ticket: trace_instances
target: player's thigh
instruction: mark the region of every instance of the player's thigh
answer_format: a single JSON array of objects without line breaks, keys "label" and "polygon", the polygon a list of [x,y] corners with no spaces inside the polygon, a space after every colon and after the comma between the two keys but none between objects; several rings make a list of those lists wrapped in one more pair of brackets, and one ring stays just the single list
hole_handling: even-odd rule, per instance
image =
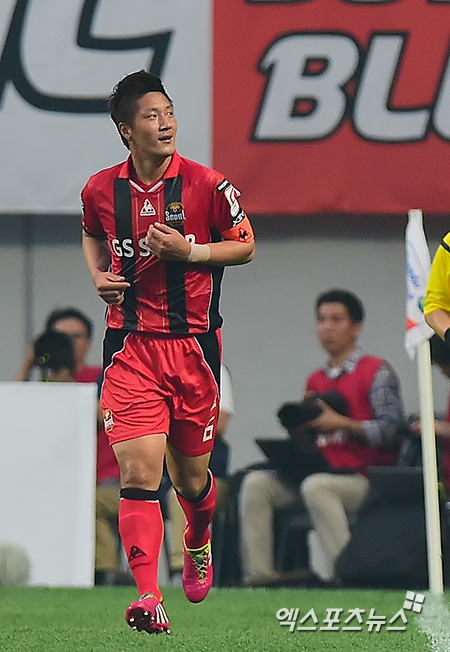
[{"label": "player's thigh", "polygon": [[163,433],[159,433],[131,439],[120,441],[113,445],[113,449],[120,467],[122,487],[129,487],[140,488],[154,491],[158,490],[161,481],[163,470],[163,464],[166,447],[166,435]]},{"label": "player's thigh", "polygon": [[161,354],[159,342],[145,337],[137,333],[116,333],[110,330],[107,334],[114,352],[105,370],[101,399],[105,429],[111,446],[122,441],[154,434],[168,433],[170,426],[169,392],[162,386],[160,370],[161,366]]}]

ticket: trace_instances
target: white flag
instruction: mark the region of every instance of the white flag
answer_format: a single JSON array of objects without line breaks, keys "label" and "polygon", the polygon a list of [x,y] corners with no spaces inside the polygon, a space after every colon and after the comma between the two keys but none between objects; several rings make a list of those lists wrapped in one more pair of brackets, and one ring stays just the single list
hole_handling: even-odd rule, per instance
[{"label": "white flag", "polygon": [[422,211],[418,209],[411,209],[408,214],[408,224],[406,230],[406,284],[407,288],[405,348],[409,356],[414,360],[416,349],[419,344],[432,336],[434,331],[427,325],[424,318],[423,307],[427,283],[431,266],[430,254],[423,229]]}]

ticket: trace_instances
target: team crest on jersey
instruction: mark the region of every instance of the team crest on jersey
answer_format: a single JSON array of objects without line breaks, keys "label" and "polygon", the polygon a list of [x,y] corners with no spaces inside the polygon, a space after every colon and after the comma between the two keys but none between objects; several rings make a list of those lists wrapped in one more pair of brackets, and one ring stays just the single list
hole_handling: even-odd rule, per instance
[{"label": "team crest on jersey", "polygon": [[144,202],[143,206],[140,212],[140,216],[151,216],[156,215],[156,211],[152,204],[148,198],[146,198]]},{"label": "team crest on jersey", "polygon": [[104,423],[104,427],[106,432],[111,432],[113,428],[114,424],[114,421],[112,411],[108,409],[104,413],[103,419]]},{"label": "team crest on jersey", "polygon": [[171,202],[165,209],[165,223],[170,226],[181,226],[185,220],[184,208],[181,202]]}]

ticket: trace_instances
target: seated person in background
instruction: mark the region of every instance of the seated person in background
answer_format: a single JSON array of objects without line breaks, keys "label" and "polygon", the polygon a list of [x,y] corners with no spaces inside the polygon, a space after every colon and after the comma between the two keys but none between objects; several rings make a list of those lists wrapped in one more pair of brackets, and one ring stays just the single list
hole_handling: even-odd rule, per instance
[{"label": "seated person in background", "polygon": [[[67,335],[71,338],[74,351],[75,369],[75,377],[77,382],[97,382],[102,372],[101,366],[88,366],[86,360],[90,348],[93,334],[93,324],[90,318],[76,308],[72,307],[54,310],[48,315],[44,327],[45,331],[56,331],[61,332]],[[30,380],[32,370],[35,363],[34,357],[33,342],[28,348],[26,356],[16,376],[15,380],[22,381]]]},{"label": "seated person in background", "polygon": [[[99,407],[97,418],[97,480],[96,503],[96,542],[95,565],[96,584],[134,584],[131,574],[121,572],[119,568],[118,543],[118,535],[113,525],[118,516],[120,481],[120,471],[103,426],[102,414]],[[54,332],[61,333],[69,338],[72,349],[73,367],[69,369],[72,375],[70,380],[78,382],[94,382],[100,385],[102,372],[101,366],[87,366],[86,360],[91,344],[93,332],[93,322],[81,311],[72,307],[54,310],[47,318],[45,325],[45,333]],[[15,380],[29,380],[33,369],[36,365],[35,348],[37,341],[30,345],[25,358]],[[65,380],[59,376],[69,373],[68,367],[58,371],[58,378],[52,377],[51,380]],[[43,369],[53,376],[55,371],[47,366]],[[48,336],[43,341],[49,343]],[[53,358],[52,367],[56,363]],[[61,347],[58,354],[62,354]]]},{"label": "seated person in background", "polygon": [[[209,465],[216,479],[216,490],[217,490],[215,511],[216,513],[224,506],[228,489],[226,479],[228,469],[229,447],[224,439],[230,419],[234,413],[234,409],[231,379],[230,374],[226,366],[222,364],[221,369],[220,408],[214,446],[210,459]],[[179,574],[181,579],[181,573],[183,569],[183,549],[182,540],[185,524],[185,515],[176,497],[175,491],[171,488],[168,495],[168,503],[171,537],[171,550],[170,569],[173,577]]]},{"label": "seated person in background", "polygon": [[34,355],[33,361],[33,365],[39,369],[42,381],[55,382],[75,382],[75,362],[73,346],[70,337],[63,333],[46,331],[34,341],[32,347]]},{"label": "seated person in background", "polygon": [[75,382],[75,358],[71,339],[67,334],[50,331],[46,331],[33,342],[32,347],[34,355],[33,360],[33,365],[39,369],[41,376],[41,380],[58,383],[71,383]]},{"label": "seated person in background", "polygon": [[[384,359],[363,354],[357,345],[364,319],[364,309],[358,297],[347,290],[334,289],[323,293],[316,300],[316,328],[319,342],[328,355],[327,365],[311,374],[307,380],[305,397],[309,397],[334,390],[347,400],[347,416],[339,413],[318,397],[316,401],[322,412],[307,424],[318,432],[314,439],[330,466],[336,469],[336,473],[315,473],[305,477],[300,486],[300,493],[313,525],[309,560],[311,571],[305,575],[304,581],[332,581],[335,577],[335,561],[350,540],[349,515],[356,514],[367,495],[370,486],[364,470],[371,465],[393,465],[396,460],[396,426],[404,417],[398,377],[390,365]],[[273,531],[274,509],[285,507],[298,501],[298,493],[270,470],[258,470],[250,473],[244,478],[241,491],[240,506],[244,583],[251,585],[275,585],[284,579],[274,570]]]}]

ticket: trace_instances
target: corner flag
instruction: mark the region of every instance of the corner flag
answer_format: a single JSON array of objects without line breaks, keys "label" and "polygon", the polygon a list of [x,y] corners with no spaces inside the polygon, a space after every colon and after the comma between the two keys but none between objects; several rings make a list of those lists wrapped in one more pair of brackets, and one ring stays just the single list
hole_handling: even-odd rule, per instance
[{"label": "corner flag", "polygon": [[406,285],[407,289],[406,310],[406,330],[404,343],[407,352],[411,359],[415,358],[417,347],[421,342],[432,337],[433,331],[424,320],[423,306],[427,283],[431,267],[430,255],[423,228],[422,211],[418,209],[411,209],[408,214],[409,219],[406,230]]},{"label": "corner flag", "polygon": [[406,248],[407,270],[406,276],[407,290],[407,317],[405,341],[405,348],[411,358],[416,357],[419,395],[421,427],[422,461],[423,470],[427,542],[427,553],[429,586],[431,593],[443,594],[443,579],[438,482],[434,414],[434,406],[429,339],[434,332],[424,321],[423,306],[431,263],[430,256],[423,229],[422,211],[417,209],[409,210],[406,234]]}]

